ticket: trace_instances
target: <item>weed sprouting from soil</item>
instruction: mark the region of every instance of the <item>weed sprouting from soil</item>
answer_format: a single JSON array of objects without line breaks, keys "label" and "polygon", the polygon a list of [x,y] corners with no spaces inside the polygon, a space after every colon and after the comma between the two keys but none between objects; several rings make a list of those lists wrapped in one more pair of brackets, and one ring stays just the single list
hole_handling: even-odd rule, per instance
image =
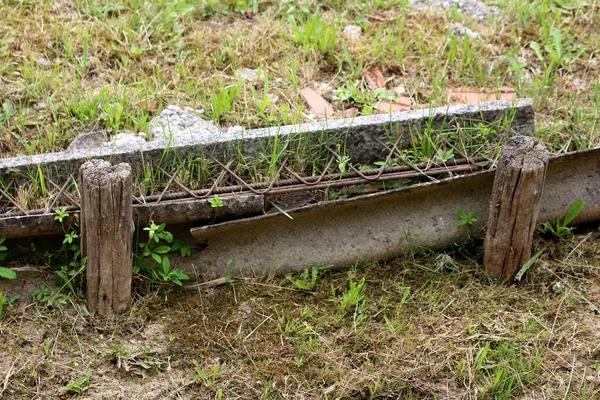
[{"label": "weed sprouting from soil", "polygon": [[[112,321],[88,316],[71,296],[58,297],[47,285],[37,293],[42,304],[0,299],[0,398],[47,398],[61,393],[130,398],[494,398],[598,398],[599,266],[598,231],[577,232],[565,223],[560,242],[536,236],[535,250],[544,248],[517,286],[501,286],[482,273],[478,244],[448,251],[409,254],[384,263],[368,263],[349,270],[324,269],[291,278],[242,278],[226,286],[192,292],[171,288],[138,291],[131,312]],[[82,131],[104,129],[111,133],[145,131],[151,118],[171,103],[201,109],[222,128],[238,125],[253,128],[311,121],[298,90],[308,86],[323,88],[323,94],[340,111],[353,104],[359,115],[371,114],[378,101],[406,96],[423,105],[446,106],[448,87],[515,87],[520,97],[532,96],[536,109],[536,135],[554,153],[597,147],[599,141],[600,93],[597,28],[600,18],[595,2],[535,1],[495,1],[493,11],[483,21],[459,9],[422,9],[408,1],[256,1],[170,0],[154,2],[54,1],[7,1],[0,4],[0,156],[15,156],[62,150]],[[312,137],[299,133],[295,138],[258,143],[258,152],[250,157],[239,148],[224,149],[233,157],[225,162],[237,174],[250,182],[271,180],[286,159],[293,172],[308,176],[374,167],[356,164],[337,137]],[[460,120],[414,132],[410,146],[394,153],[389,165],[434,161],[444,163],[465,155],[495,160],[511,122],[510,117],[493,125],[464,125]],[[205,154],[176,154],[169,149],[159,163],[143,162],[135,183],[135,195],[146,196],[161,193],[173,175],[191,190],[210,187],[220,176],[213,148]],[[63,191],[65,204],[52,204],[68,177],[40,167],[0,181],[0,186],[18,205],[2,206],[2,212],[74,205],[66,196],[78,197],[76,179],[69,178]],[[382,71],[393,94],[365,92],[362,73],[376,68]],[[242,81],[236,72],[241,68],[258,69],[262,78],[255,82]],[[359,25],[361,35],[354,39],[344,34],[346,24]],[[480,35],[472,38],[456,31],[457,22]],[[389,132],[388,146],[397,140],[397,132]]]}]

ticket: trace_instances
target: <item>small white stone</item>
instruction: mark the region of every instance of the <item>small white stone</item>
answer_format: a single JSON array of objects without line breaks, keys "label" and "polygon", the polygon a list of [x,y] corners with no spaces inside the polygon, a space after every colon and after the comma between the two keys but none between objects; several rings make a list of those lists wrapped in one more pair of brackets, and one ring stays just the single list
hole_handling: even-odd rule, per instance
[{"label": "small white stone", "polygon": [[158,115],[149,122],[148,131],[152,136],[153,140],[168,140],[172,137],[181,136],[190,136],[195,131],[208,129],[214,131],[218,130],[212,121],[207,121],[199,116],[205,111],[186,107],[183,109],[174,105],[169,105]]},{"label": "small white stone", "polygon": [[313,86],[315,90],[318,94],[323,95],[333,92],[333,87],[329,84],[325,82],[314,82]]},{"label": "small white stone", "polygon": [[146,143],[145,139],[139,136],[129,132],[125,132],[123,133],[119,133],[111,138],[108,142],[104,143],[104,147],[130,147],[137,148],[141,146]]},{"label": "small white stone", "polygon": [[406,93],[406,89],[404,86],[400,85],[392,89],[392,92],[397,95],[401,96],[405,94]]},{"label": "small white stone", "polygon": [[47,107],[46,103],[42,101],[43,102],[39,102],[35,104],[34,104],[33,108],[38,111],[42,110],[47,108]]},{"label": "small white stone", "polygon": [[562,293],[565,291],[565,287],[563,283],[559,281],[560,282],[556,282],[552,287],[553,292],[557,293],[558,294]]},{"label": "small white stone", "polygon": [[454,24],[453,22],[453,34],[462,38],[467,37],[470,39],[480,39],[480,34],[464,26],[459,22],[455,22]]},{"label": "small white stone", "polygon": [[102,130],[97,131],[92,131],[81,134],[74,139],[65,151],[74,151],[90,149],[102,147],[106,139],[106,132]]},{"label": "small white stone", "polygon": [[276,103],[278,101],[279,97],[278,95],[271,93],[270,93],[267,95],[271,103]]},{"label": "small white stone", "polygon": [[261,79],[262,79],[261,73],[260,75],[257,69],[241,68],[236,71],[236,75],[242,79],[246,81],[253,82],[255,82]]},{"label": "small white stone", "polygon": [[45,57],[40,57],[36,59],[36,62],[40,67],[45,68],[52,66],[52,64],[50,60],[49,60]]},{"label": "small white stone", "polygon": [[576,78],[571,79],[571,82],[574,87],[578,90],[587,90],[589,87],[589,85],[581,79],[578,77],[574,77]]},{"label": "small white stone", "polygon": [[362,35],[362,29],[361,27],[357,25],[350,24],[345,26],[343,30],[343,34],[346,38],[353,39],[357,39],[361,37]]}]

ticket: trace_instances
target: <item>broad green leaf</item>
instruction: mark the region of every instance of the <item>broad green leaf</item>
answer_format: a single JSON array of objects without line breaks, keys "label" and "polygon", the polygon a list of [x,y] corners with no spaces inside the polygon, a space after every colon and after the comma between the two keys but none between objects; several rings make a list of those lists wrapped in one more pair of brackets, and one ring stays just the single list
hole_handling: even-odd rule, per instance
[{"label": "broad green leaf", "polygon": [[161,246],[159,246],[154,249],[153,252],[159,254],[166,254],[171,251],[171,248],[169,246],[163,245]]},{"label": "broad green leaf", "polygon": [[180,280],[188,280],[190,279],[188,275],[184,273],[182,269],[178,268],[173,271],[173,272],[177,277]]},{"label": "broad green leaf", "polygon": [[164,275],[167,277],[171,268],[170,261],[168,257],[164,257],[162,261],[162,266]]},{"label": "broad green leaf", "polygon": [[0,278],[11,279],[16,279],[17,275],[16,276],[16,272],[9,268],[4,267],[0,267]]},{"label": "broad green leaf", "polygon": [[565,226],[569,225],[581,212],[584,208],[585,204],[584,200],[580,199],[576,201],[575,201],[568,211],[565,217],[563,224]]},{"label": "broad green leaf", "polygon": [[178,285],[178,286],[182,286],[182,282],[174,275],[171,275],[170,277],[170,281]]},{"label": "broad green leaf", "polygon": [[173,235],[169,232],[162,232],[161,235],[162,239],[170,243],[173,241]]}]

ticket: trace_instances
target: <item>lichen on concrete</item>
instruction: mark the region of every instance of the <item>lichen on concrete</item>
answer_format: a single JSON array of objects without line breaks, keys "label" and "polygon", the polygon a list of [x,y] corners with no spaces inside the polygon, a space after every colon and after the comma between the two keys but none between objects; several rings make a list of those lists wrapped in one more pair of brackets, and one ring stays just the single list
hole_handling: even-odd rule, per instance
[{"label": "lichen on concrete", "polygon": [[247,157],[255,156],[261,151],[263,142],[275,138],[286,140],[302,135],[317,142],[324,137],[345,145],[348,153],[354,162],[367,163],[383,159],[389,150],[385,145],[391,137],[401,137],[400,147],[409,147],[411,134],[427,128],[440,129],[457,124],[465,126],[491,123],[513,117],[507,135],[531,135],[534,130],[534,107],[531,99],[522,99],[515,101],[497,101],[485,103],[443,107],[361,117],[322,121],[314,123],[255,129],[233,128],[223,132],[207,121],[189,118],[172,119],[167,117],[161,121],[178,121],[179,133],[172,133],[175,124],[171,124],[169,136],[143,143],[138,147],[105,146],[96,148],[2,159],[0,163],[0,174],[5,176],[15,172],[25,172],[41,165],[62,174],[75,174],[81,164],[92,158],[110,159],[112,163],[125,162],[130,163],[134,170],[144,162],[156,162],[170,156],[174,160],[190,156],[194,158],[208,153],[224,161],[239,150]]}]

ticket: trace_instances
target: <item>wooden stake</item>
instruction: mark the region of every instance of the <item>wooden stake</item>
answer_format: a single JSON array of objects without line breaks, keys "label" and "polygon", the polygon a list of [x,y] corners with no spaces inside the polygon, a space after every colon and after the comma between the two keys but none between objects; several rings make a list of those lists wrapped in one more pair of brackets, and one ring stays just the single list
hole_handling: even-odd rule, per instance
[{"label": "wooden stake", "polygon": [[520,268],[530,259],[533,237],[536,227],[541,198],[548,164],[549,154],[544,145],[534,138],[527,136],[518,136],[510,139],[505,146],[500,157],[494,181],[484,249],[484,266],[492,276],[513,281]]},{"label": "wooden stake", "polygon": [[81,244],[82,256],[87,258],[86,272],[87,290],[87,307],[90,312],[108,316],[124,311],[129,307],[131,299],[132,261],[133,257],[132,248],[134,226],[132,215],[132,177],[130,165],[124,163],[114,166],[103,160],[91,160],[82,165],[80,169],[81,213]]}]

